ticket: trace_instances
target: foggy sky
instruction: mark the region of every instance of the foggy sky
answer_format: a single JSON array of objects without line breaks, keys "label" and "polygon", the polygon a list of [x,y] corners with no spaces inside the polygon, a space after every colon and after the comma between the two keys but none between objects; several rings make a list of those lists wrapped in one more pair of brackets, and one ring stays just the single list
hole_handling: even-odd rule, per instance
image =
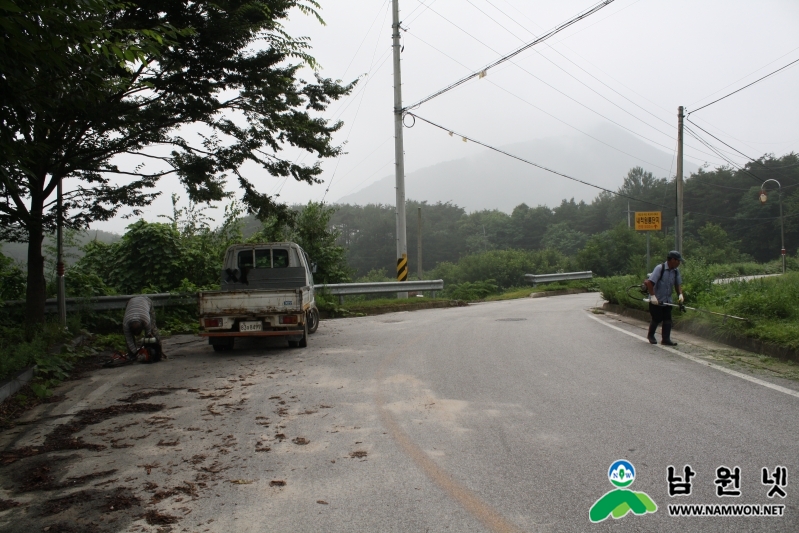
[{"label": "foggy sky", "polygon": [[[551,39],[493,70],[484,79],[474,80],[421,106],[415,113],[494,146],[559,135],[577,135],[610,120],[636,133],[662,151],[672,153],[676,143],[677,106],[684,105],[691,111],[799,57],[799,3],[794,0],[739,1],[735,0],[619,0]],[[324,199],[330,203],[393,172],[393,96],[390,0],[321,0],[325,26],[295,11],[286,27],[290,34],[309,36],[323,76],[348,82],[362,77],[352,96],[333,104],[324,116],[345,121],[335,140],[346,145],[344,157],[323,162],[325,185],[310,185],[268,176],[255,165],[244,166],[245,174],[256,179],[262,192],[279,193],[281,200],[292,204]],[[408,105],[474,71],[594,5],[591,0],[400,0],[404,50],[402,55],[403,103]],[[750,157],[799,151],[799,64],[689,117],[699,125]],[[405,128],[406,173],[442,161],[471,156],[485,149],[418,122],[412,129]],[[169,193],[181,191],[174,177],[162,180],[163,196],[145,212],[144,219],[155,221],[158,215],[171,212]],[[686,136],[686,161],[716,167],[724,162],[690,137]],[[121,233],[130,221],[119,218],[92,227]],[[722,146],[741,165],[747,159]],[[408,189],[406,198],[423,200]],[[312,73],[306,69],[301,77],[312,81]]]}]

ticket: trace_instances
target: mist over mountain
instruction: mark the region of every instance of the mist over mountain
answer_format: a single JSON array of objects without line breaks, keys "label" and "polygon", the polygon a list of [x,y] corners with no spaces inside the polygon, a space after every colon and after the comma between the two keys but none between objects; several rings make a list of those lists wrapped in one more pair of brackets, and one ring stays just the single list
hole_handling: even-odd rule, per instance
[{"label": "mist over mountain", "polygon": [[[406,173],[406,198],[430,203],[450,201],[470,211],[493,209],[510,212],[519,204],[557,206],[564,199],[591,201],[600,191],[490,150],[481,148],[474,156],[445,162]],[[602,143],[579,133],[571,135],[539,139],[499,147],[505,151],[575,178],[613,190],[618,189],[627,173],[633,167],[640,166],[660,178],[673,176],[677,170],[673,154],[665,152],[614,126],[601,125],[588,132]],[[395,204],[394,174],[380,179],[358,191],[338,198],[336,204]],[[685,161],[684,176],[699,169],[698,165]]]}]

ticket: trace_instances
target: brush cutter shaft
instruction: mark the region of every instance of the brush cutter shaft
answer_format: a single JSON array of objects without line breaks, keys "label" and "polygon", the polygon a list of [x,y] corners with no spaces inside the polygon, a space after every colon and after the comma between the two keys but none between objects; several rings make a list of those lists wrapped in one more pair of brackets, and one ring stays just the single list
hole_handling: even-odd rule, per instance
[{"label": "brush cutter shaft", "polygon": [[[680,308],[681,310],[688,309],[695,311],[717,315],[722,317],[735,319],[745,321],[749,321],[748,319],[731,315],[700,309],[687,306],[661,302],[660,305],[670,306],[673,307]],[[642,300],[649,303],[649,299],[645,298]]]}]

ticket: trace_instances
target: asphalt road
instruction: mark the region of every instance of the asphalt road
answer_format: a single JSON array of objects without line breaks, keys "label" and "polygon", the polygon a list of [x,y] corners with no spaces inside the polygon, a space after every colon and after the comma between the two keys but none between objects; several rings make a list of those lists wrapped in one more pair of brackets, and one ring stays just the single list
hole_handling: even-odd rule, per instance
[{"label": "asphalt road", "polygon": [[[0,512],[1,531],[194,531],[291,532],[700,531],[799,531],[799,488],[793,478],[799,474],[799,386],[762,375],[751,381],[706,365],[713,353],[708,344],[682,344],[677,348],[695,360],[644,342],[642,329],[586,310],[600,302],[595,294],[478,304],[466,307],[324,321],[305,349],[287,349],[277,341],[245,346],[222,356],[191,336],[170,339],[169,361],[98,371],[85,381],[64,386],[65,401],[40,407],[0,440],[0,499],[22,504]],[[646,493],[657,506],[656,512],[590,523],[589,508],[613,487],[608,480],[608,466],[621,458],[633,464],[637,473],[630,490]],[[782,517],[669,517],[669,504],[784,504]],[[740,497],[717,497],[714,481],[719,466],[740,467]],[[691,496],[668,496],[667,467],[673,464],[679,475],[686,464],[695,471]],[[760,469],[787,468],[786,498],[768,498]]]}]

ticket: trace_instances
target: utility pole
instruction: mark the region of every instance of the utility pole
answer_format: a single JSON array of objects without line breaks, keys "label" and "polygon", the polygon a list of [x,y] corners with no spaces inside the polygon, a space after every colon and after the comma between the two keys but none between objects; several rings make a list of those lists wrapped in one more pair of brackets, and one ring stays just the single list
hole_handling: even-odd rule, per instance
[{"label": "utility pole", "polygon": [[422,260],[422,209],[420,206],[418,209],[418,219],[417,254],[417,259],[418,263],[417,268],[418,278],[421,282],[423,273]]},{"label": "utility pole", "polygon": [[632,228],[631,227],[631,222],[630,213],[631,215],[630,207],[630,203],[628,200],[627,211],[627,217],[628,229]]},{"label": "utility pole", "polygon": [[57,281],[57,303],[59,319],[59,323],[64,329],[66,326],[65,280],[64,278],[65,270],[63,259],[63,210],[62,181],[60,177],[57,184]]},{"label": "utility pole", "polygon": [[677,226],[675,229],[676,233],[675,239],[677,246],[677,250],[681,255],[683,251],[683,231],[684,227],[683,210],[683,128],[684,110],[683,106],[678,106],[678,133],[677,156],[676,194]]},{"label": "utility pole", "polygon": [[[393,20],[392,24],[393,56],[394,102],[395,150],[395,173],[396,209],[397,281],[407,281],[408,275],[406,221],[405,196],[403,128],[400,58],[400,35],[399,0],[392,0]],[[397,298],[408,298],[408,292],[397,292]]]}]

